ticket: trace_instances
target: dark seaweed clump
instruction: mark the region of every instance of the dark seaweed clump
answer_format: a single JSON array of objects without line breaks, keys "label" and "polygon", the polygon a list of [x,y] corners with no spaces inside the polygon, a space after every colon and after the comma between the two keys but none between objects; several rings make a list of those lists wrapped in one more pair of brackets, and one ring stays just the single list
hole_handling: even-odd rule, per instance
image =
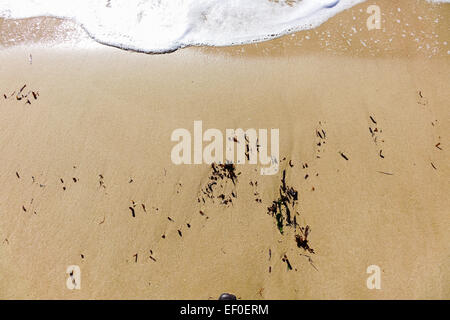
[{"label": "dark seaweed clump", "polygon": [[299,199],[297,190],[292,187],[287,185],[286,180],[286,170],[283,170],[281,182],[279,189],[279,197],[273,201],[271,206],[267,208],[268,214],[274,217],[278,229],[281,234],[284,234],[286,228],[290,228],[294,229],[296,245],[301,248],[310,253],[314,253],[314,250],[310,246],[308,238],[311,229],[307,224],[304,228],[297,223],[297,218],[298,212],[295,210]]},{"label": "dark seaweed clump", "polygon": [[[222,205],[227,205],[232,204],[234,198],[237,198],[237,193],[235,189],[239,173],[236,172],[236,168],[235,164],[229,163],[225,164],[221,164],[211,163],[211,173],[209,177],[208,181],[205,186],[201,190],[201,194],[198,198],[198,202],[206,203],[206,200],[209,199],[213,201],[218,199]],[[229,181],[232,183],[232,188],[225,188]]]}]

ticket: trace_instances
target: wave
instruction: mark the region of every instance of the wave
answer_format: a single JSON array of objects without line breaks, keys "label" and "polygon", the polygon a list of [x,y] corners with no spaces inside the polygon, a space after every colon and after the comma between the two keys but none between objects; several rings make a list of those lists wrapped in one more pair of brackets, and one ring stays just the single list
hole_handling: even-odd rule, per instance
[{"label": "wave", "polygon": [[[268,40],[297,31],[315,28],[338,13],[366,0],[2,0],[0,7],[0,17],[17,19],[44,16],[50,16],[75,20],[87,32],[89,36],[100,43],[125,49],[149,53],[164,53],[188,46],[206,45],[211,46],[224,46],[250,43]],[[426,0],[430,2],[450,2],[450,0]]]}]

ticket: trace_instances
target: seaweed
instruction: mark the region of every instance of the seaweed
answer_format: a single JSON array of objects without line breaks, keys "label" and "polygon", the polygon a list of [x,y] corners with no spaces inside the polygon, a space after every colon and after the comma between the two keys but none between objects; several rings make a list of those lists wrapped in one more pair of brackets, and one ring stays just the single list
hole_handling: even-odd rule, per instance
[{"label": "seaweed", "polygon": [[197,200],[200,204],[200,202],[206,203],[205,199],[209,199],[213,201],[213,203],[215,199],[220,199],[220,204],[224,205],[228,205],[233,203],[233,199],[237,197],[237,193],[235,189],[228,191],[229,188],[226,188],[227,181],[228,183],[230,180],[234,187],[235,187],[240,173],[236,173],[236,167],[233,163],[221,164],[211,163],[211,169],[212,171],[209,177],[209,180],[206,184],[200,191],[201,195],[198,196]]},{"label": "seaweed", "polygon": [[[308,238],[311,230],[309,225],[303,227],[298,224],[297,219],[298,212],[296,211],[296,207],[299,200],[299,193],[295,188],[287,184],[286,169],[283,170],[279,188],[279,197],[275,200],[273,200],[271,206],[267,207],[267,213],[274,218],[276,226],[281,235],[283,236],[287,233],[287,229],[293,230],[295,243],[297,247],[311,254],[315,253],[314,249],[311,246]],[[288,270],[293,270],[292,265],[286,255],[284,254],[282,261],[286,263]],[[272,255],[271,249],[269,249],[269,262]],[[271,271],[271,266],[269,266],[269,274]]]}]

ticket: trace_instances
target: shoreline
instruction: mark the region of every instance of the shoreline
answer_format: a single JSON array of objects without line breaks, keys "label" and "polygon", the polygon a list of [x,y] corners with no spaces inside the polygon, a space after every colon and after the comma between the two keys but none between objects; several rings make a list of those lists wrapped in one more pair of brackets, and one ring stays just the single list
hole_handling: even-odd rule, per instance
[{"label": "shoreline", "polygon": [[[381,6],[381,30],[367,30],[366,21],[369,17],[365,10],[369,4],[365,3],[357,5],[338,14],[316,28],[285,35],[275,39],[250,44],[242,45],[210,47],[206,46],[192,46],[176,50],[175,52],[184,50],[195,49],[208,54],[224,54],[232,56],[257,56],[261,57],[274,56],[284,57],[301,55],[307,53],[367,57],[412,57],[431,58],[435,57],[448,58],[450,50],[447,39],[449,34],[446,22],[450,19],[450,13],[444,9],[450,4],[434,4],[423,1],[417,2],[412,6],[404,7],[401,2],[395,3],[385,0],[381,0],[370,3]],[[97,43],[88,36],[85,31],[74,22],[64,19],[49,17],[39,17],[15,20],[7,20],[0,18],[0,28],[7,30],[0,39],[0,44],[4,46],[15,46],[18,42],[26,45],[35,42],[39,45],[45,43],[57,46],[62,44],[65,46],[82,49],[96,48],[100,46],[109,46],[118,50],[124,50],[113,46]],[[133,50],[125,50],[129,52],[144,54]]]}]

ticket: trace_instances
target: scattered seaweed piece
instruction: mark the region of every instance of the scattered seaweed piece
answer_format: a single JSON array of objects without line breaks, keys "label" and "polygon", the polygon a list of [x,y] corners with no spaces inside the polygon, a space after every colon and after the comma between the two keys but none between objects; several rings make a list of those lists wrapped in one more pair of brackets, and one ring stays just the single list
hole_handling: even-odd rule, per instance
[{"label": "scattered seaweed piece", "polygon": [[428,101],[423,94],[421,90],[419,90],[418,93],[420,99],[419,100],[417,103],[421,105],[426,106],[428,103]]},{"label": "scattered seaweed piece", "polygon": [[289,260],[285,254],[282,258],[282,261],[286,263],[288,271],[293,269],[291,264]]},{"label": "scattered seaweed piece", "polygon": [[342,152],[339,152],[342,157],[347,161],[350,159]]},{"label": "scattered seaweed piece", "polygon": [[[279,197],[275,200],[272,201],[272,205],[267,208],[267,213],[274,218],[276,226],[282,236],[283,235],[287,234],[287,228],[293,230],[295,242],[298,248],[302,249],[307,252],[312,254],[316,253],[310,245],[308,237],[311,229],[308,224],[304,227],[300,226],[297,220],[297,216],[299,213],[295,210],[299,199],[298,191],[288,185],[287,180],[286,168],[282,172],[279,189]],[[283,257],[283,261],[287,264],[289,270],[293,269],[291,264],[286,255]],[[269,262],[272,256],[272,252],[269,247]],[[303,165],[303,169],[307,166]],[[269,266],[269,273],[271,269]]]},{"label": "scattered seaweed piece", "polygon": [[277,226],[281,234],[283,234],[283,229],[285,225],[288,226],[292,225],[291,209],[295,209],[294,208],[298,199],[298,191],[291,187],[287,186],[286,181],[286,170],[283,170],[281,182],[281,186],[279,188],[279,193],[280,195],[278,199],[273,201],[271,206],[267,208],[269,214],[273,216],[277,222]]},{"label": "scattered seaweed piece", "polygon": [[19,91],[16,96],[16,99],[20,101],[20,100],[24,98],[24,97],[26,97],[21,94],[23,90],[24,90],[27,85],[25,84]]},{"label": "scattered seaweed piece", "polygon": [[311,253],[314,253],[314,251],[309,245],[308,236],[310,232],[310,228],[307,224],[306,227],[299,227],[300,233],[295,235],[295,237],[296,243],[298,247],[303,249]]},{"label": "scattered seaweed piece", "polygon": [[31,105],[31,101],[34,100],[32,99],[37,100],[39,93],[38,91],[30,90],[26,91],[25,88],[27,88],[27,84],[25,84],[18,90],[20,91],[14,91],[10,94],[8,95],[4,92],[3,95],[4,99],[7,100],[14,97],[16,101],[25,101],[24,105],[25,104]]},{"label": "scattered seaweed piece", "polygon": [[379,173],[387,175],[395,175],[392,173],[380,171],[376,171]]},{"label": "scattered seaweed piece", "polygon": [[[237,197],[237,193],[235,189],[239,173],[236,173],[236,167],[233,163],[221,164],[211,163],[211,173],[209,177],[208,181],[204,187],[200,191],[197,200],[200,204],[201,202],[205,203],[208,199],[214,202],[214,200],[219,199],[221,205],[228,205],[233,203],[233,199]],[[228,182],[232,182],[232,188],[227,188]]]},{"label": "scattered seaweed piece", "polygon": [[318,271],[318,269],[315,265],[313,261],[311,256],[304,254],[300,254],[300,256],[303,256],[307,258],[308,260],[308,261],[313,268],[317,271]]},{"label": "scattered seaweed piece", "polygon": [[[371,116],[369,116],[369,118],[372,123],[369,127],[369,130],[372,138],[375,145],[379,145],[380,143],[384,143],[384,140],[381,135],[383,131],[383,130],[379,128],[376,120]],[[379,156],[384,159],[384,155],[382,153],[382,149],[381,149],[377,152],[379,152]]]},{"label": "scattered seaweed piece", "polygon": [[324,129],[323,130],[323,125],[321,121],[319,121],[319,124],[315,131],[315,133],[318,139],[316,141],[317,149],[316,158],[319,159],[321,158],[321,154],[323,154],[324,150],[324,146],[326,143],[326,133]]},{"label": "scattered seaweed piece", "polygon": [[256,181],[254,182],[250,180],[249,184],[253,187],[253,194],[255,197],[255,202],[260,203],[262,203],[262,198],[261,200],[260,194],[258,190],[258,182]]},{"label": "scattered seaweed piece", "polygon": [[104,176],[101,174],[99,174],[99,187],[106,189],[106,186],[104,182]]}]

